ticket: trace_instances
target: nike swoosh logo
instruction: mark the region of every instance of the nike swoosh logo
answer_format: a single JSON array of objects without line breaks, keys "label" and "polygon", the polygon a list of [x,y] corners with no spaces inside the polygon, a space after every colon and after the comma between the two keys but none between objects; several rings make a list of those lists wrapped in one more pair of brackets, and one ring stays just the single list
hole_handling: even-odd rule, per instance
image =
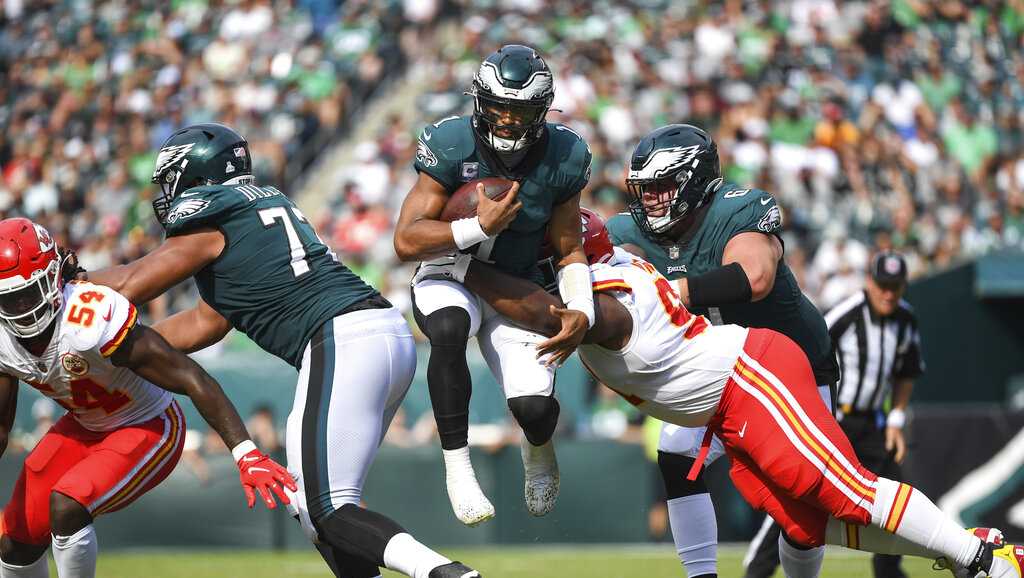
[{"label": "nike swoosh logo", "polygon": [[112,305],[108,307],[108,311],[106,315],[102,317],[104,321],[110,321],[112,317]]},{"label": "nike swoosh logo", "polygon": [[263,472],[270,473],[270,470],[268,469],[256,467],[252,467],[247,470],[251,473],[252,472]]},{"label": "nike swoosh logo", "polygon": [[770,197],[760,198],[760,202],[762,205],[766,205],[773,200],[772,199],[771,197]]},{"label": "nike swoosh logo", "polygon": [[197,191],[193,192],[184,192],[179,195],[181,198],[188,197],[199,195],[203,193],[202,191]]},{"label": "nike swoosh logo", "polygon": [[747,427],[747,423],[746,420],[743,427],[739,432],[739,437],[742,438],[745,436],[745,431]]},{"label": "nike swoosh logo", "polygon": [[423,139],[424,141],[428,141],[432,138],[432,134],[425,131],[424,131],[423,135]]}]

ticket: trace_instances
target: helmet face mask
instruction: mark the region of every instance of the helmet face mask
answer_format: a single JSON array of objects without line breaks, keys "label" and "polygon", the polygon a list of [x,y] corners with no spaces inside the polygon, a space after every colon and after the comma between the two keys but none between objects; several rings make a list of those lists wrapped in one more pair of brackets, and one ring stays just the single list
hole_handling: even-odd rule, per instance
[{"label": "helmet face mask", "polygon": [[51,325],[62,306],[62,290],[61,271],[64,261],[57,253],[54,242],[46,230],[26,219],[19,218],[0,221],[0,258],[3,262],[5,272],[0,278],[0,323],[7,332],[18,338],[32,338],[45,332]]},{"label": "helmet face mask", "polygon": [[485,59],[474,78],[470,95],[474,97],[473,125],[478,135],[489,148],[501,153],[510,153],[526,149],[541,138],[546,120],[546,115],[553,100],[553,78],[546,64],[534,50],[524,46],[511,45],[503,47]]},{"label": "helmet face mask", "polygon": [[670,125],[654,130],[643,138],[634,150],[626,183],[633,200],[629,204],[630,212],[638,227],[648,236],[657,240],[674,241],[671,236],[678,233],[676,226],[705,204],[721,181],[721,177],[716,145],[704,131],[690,125]]},{"label": "helmet face mask", "polygon": [[187,127],[175,132],[164,142],[159,151],[151,181],[160,187],[160,193],[151,201],[158,221],[163,225],[167,225],[167,218],[174,200],[185,190],[198,186],[218,184],[243,184],[252,182],[251,168],[252,164],[248,144],[238,133],[226,126],[214,123],[207,123]]}]

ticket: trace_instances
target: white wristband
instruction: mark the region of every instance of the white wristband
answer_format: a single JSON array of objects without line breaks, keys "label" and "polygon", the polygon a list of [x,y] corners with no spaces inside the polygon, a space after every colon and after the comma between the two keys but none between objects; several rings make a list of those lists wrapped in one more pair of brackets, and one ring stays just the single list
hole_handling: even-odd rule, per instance
[{"label": "white wristband", "polygon": [[588,320],[588,328],[593,326],[595,319],[594,297],[592,287],[590,269],[588,265],[581,263],[570,263],[558,271],[557,277],[560,297],[569,309],[577,310],[585,314]]},{"label": "white wristband", "polygon": [[245,440],[234,447],[231,451],[233,458],[237,463],[243,457],[250,452],[258,449],[254,442],[250,440]]},{"label": "white wristband", "polygon": [[484,241],[490,237],[483,230],[480,224],[478,217],[474,217],[459,219],[450,223],[451,228],[455,244],[460,249],[466,249]]},{"label": "white wristband", "polygon": [[888,413],[886,423],[887,427],[891,427],[901,429],[905,426],[906,420],[906,413],[901,409],[893,409]]}]

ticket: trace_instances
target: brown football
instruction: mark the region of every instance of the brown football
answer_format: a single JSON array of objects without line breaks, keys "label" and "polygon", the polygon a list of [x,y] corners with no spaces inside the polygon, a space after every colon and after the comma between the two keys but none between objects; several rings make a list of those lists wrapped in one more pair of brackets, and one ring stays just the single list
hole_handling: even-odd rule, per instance
[{"label": "brown football", "polygon": [[478,183],[484,185],[486,196],[494,201],[502,199],[514,183],[509,180],[497,177],[488,177],[467,182],[458,188],[449,198],[440,216],[440,220],[449,222],[464,218],[476,216],[478,201],[476,187]]}]

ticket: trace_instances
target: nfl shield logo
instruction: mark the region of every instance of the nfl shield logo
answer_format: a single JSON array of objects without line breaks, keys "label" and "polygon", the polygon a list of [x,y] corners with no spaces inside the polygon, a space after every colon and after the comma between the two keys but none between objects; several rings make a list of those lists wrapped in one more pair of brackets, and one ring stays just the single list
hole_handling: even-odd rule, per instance
[{"label": "nfl shield logo", "polygon": [[245,156],[245,149],[242,147],[236,147],[233,152],[235,156],[240,158]]},{"label": "nfl shield logo", "polygon": [[678,259],[680,255],[680,250],[678,246],[671,246],[668,251],[670,259]]},{"label": "nfl shield logo", "polygon": [[478,175],[478,162],[464,162],[462,165],[462,179],[467,180],[467,181],[476,179]]}]

